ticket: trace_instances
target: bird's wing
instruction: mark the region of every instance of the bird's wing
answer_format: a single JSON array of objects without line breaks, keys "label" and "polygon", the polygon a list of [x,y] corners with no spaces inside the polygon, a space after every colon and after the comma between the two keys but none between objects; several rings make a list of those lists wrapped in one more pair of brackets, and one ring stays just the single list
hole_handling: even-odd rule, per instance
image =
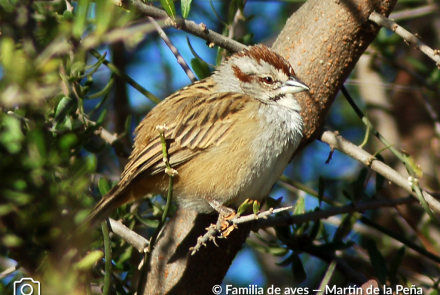
[{"label": "bird's wing", "polygon": [[136,131],[137,133],[135,147],[129,162],[126,166],[119,184],[121,190],[139,175],[153,175],[164,171],[166,167],[163,161],[162,145],[159,134],[155,127],[159,125],[166,125],[168,129],[165,133],[168,150],[170,165],[175,168],[180,164],[184,163],[211,146],[221,144],[236,124],[240,112],[248,102],[256,102],[253,98],[247,95],[235,93],[207,94],[205,93],[182,98],[181,94],[174,95],[155,107],[140,124]]}]

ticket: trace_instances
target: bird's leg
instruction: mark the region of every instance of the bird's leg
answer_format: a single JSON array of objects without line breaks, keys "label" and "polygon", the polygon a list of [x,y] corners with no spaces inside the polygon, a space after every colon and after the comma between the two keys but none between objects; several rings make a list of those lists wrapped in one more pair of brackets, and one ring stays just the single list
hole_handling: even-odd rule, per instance
[{"label": "bird's leg", "polygon": [[234,218],[236,214],[235,210],[231,208],[225,206],[219,203],[218,201],[214,200],[209,200],[208,202],[211,207],[215,209],[224,220],[230,220]]},{"label": "bird's leg", "polygon": [[234,219],[236,216],[236,211],[231,208],[225,206],[219,203],[218,201],[214,200],[207,201],[210,205],[212,207],[218,212],[219,212],[219,216],[217,224],[220,228],[219,229],[221,232],[223,237],[227,237],[233,230],[236,226],[232,224],[232,225],[227,221]]}]

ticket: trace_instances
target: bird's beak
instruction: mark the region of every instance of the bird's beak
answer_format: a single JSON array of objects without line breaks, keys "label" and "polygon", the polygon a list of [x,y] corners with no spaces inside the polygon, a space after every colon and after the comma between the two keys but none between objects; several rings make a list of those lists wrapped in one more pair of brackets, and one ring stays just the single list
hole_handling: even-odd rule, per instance
[{"label": "bird's beak", "polygon": [[282,86],[281,88],[282,92],[287,93],[296,93],[304,91],[309,91],[310,89],[307,85],[297,79],[293,77],[290,77]]}]

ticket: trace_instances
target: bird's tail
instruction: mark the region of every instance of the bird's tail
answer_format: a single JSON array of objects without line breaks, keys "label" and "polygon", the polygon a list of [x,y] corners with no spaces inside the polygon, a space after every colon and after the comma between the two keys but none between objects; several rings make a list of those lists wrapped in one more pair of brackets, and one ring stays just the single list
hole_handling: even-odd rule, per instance
[{"label": "bird's tail", "polygon": [[120,189],[119,185],[117,185],[111,189],[95,206],[89,214],[86,221],[91,227],[93,227],[105,220],[112,212],[122,205],[126,203],[126,198],[124,197],[126,192]]}]

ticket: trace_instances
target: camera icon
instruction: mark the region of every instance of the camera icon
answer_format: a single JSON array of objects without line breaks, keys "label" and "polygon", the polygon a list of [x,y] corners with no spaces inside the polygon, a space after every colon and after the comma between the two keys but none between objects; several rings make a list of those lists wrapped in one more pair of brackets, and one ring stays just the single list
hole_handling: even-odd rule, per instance
[{"label": "camera icon", "polygon": [[16,295],[41,295],[40,288],[40,283],[39,281],[35,281],[31,278],[22,278],[21,280],[17,281],[14,282],[13,290],[13,294]]}]

